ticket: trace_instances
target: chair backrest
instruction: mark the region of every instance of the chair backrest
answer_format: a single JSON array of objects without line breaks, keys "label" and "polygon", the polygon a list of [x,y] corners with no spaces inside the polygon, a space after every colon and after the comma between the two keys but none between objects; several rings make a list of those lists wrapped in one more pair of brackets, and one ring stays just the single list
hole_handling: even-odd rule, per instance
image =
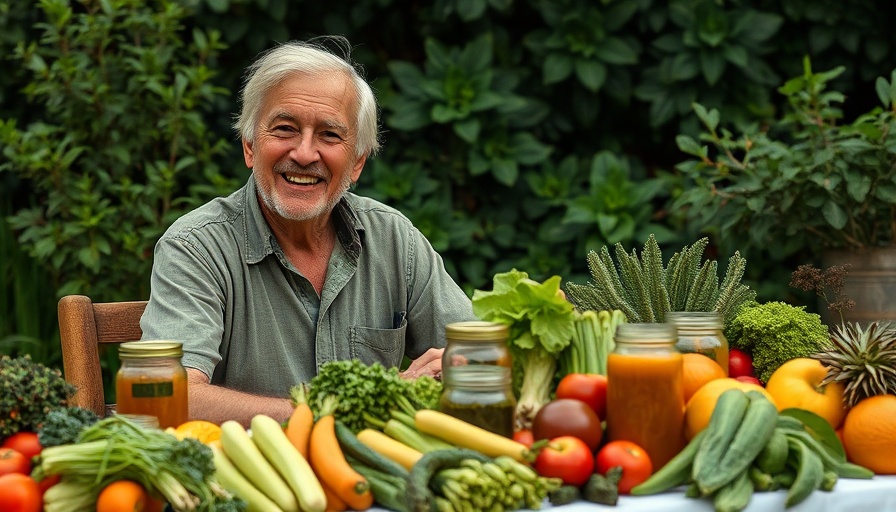
[{"label": "chair backrest", "polygon": [[146,306],[146,301],[95,303],[88,297],[83,295],[70,295],[61,298],[58,304],[58,318],[63,362],[64,378],[78,389],[69,404],[91,410],[101,416],[105,416],[106,408],[102,372],[99,357],[99,343],[117,343],[139,340],[142,334],[140,319]]}]

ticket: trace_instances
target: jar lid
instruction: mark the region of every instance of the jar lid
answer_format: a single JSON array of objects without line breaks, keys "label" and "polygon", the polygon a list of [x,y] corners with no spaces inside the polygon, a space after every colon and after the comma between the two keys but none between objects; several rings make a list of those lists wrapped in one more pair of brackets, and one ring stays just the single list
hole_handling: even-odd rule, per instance
[{"label": "jar lid", "polygon": [[700,328],[717,329],[721,329],[723,326],[721,314],[715,311],[711,312],[674,311],[666,313],[666,321],[680,327],[694,329]]},{"label": "jar lid", "polygon": [[673,324],[667,323],[621,323],[616,327],[615,341],[622,343],[657,344],[665,344],[677,342],[678,336],[677,329]]},{"label": "jar lid", "polygon": [[509,326],[501,323],[482,321],[465,321],[447,324],[445,328],[446,340],[452,340],[475,341],[501,341],[506,340],[509,334]]},{"label": "jar lid", "polygon": [[183,354],[182,342],[165,340],[154,340],[150,341],[142,341],[124,342],[119,345],[119,357],[136,358],[173,357],[181,357]]}]

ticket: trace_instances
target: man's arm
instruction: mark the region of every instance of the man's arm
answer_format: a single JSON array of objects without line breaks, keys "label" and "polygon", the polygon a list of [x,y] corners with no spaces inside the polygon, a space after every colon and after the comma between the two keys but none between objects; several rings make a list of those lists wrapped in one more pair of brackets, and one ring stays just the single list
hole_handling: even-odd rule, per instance
[{"label": "man's arm", "polygon": [[209,378],[201,371],[187,367],[189,399],[189,419],[210,421],[219,424],[227,420],[234,420],[248,427],[253,416],[260,414],[265,414],[280,422],[286,421],[294,409],[290,400],[286,398],[267,397],[245,393],[210,384]]}]

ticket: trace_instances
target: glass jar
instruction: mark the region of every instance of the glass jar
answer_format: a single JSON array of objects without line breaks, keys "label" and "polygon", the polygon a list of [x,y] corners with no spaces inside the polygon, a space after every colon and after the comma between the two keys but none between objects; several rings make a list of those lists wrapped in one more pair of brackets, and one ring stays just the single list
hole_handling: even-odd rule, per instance
[{"label": "glass jar", "polygon": [[181,358],[183,354],[182,343],[173,341],[136,341],[119,344],[120,368],[116,376],[117,414],[128,414],[147,415],[156,417],[160,428],[176,427],[188,420],[187,374],[181,363]]},{"label": "glass jar", "polygon": [[440,401],[441,411],[493,432],[510,437],[513,433],[513,422],[516,400],[512,390],[512,360],[507,343],[510,328],[504,324],[482,321],[454,322],[446,326],[447,344],[442,357],[442,372],[443,390]]},{"label": "glass jar", "polygon": [[628,440],[643,448],[649,456],[654,468],[660,468],[685,447],[684,426],[683,368],[681,353],[676,349],[677,333],[673,325],[665,323],[623,323],[618,326],[615,335],[615,347],[608,357],[607,421],[607,435],[609,440]]},{"label": "glass jar", "polygon": [[516,400],[512,390],[510,374],[504,367],[489,365],[469,365],[462,368],[455,368],[452,372],[443,374],[443,389],[439,404],[440,411],[489,431],[511,438],[513,434],[514,415],[516,404]]},{"label": "glass jar", "polygon": [[666,316],[666,321],[676,326],[678,338],[676,346],[681,353],[701,353],[716,361],[728,376],[728,367],[729,349],[728,342],[723,333],[723,323],[721,315],[717,312],[669,312]]}]

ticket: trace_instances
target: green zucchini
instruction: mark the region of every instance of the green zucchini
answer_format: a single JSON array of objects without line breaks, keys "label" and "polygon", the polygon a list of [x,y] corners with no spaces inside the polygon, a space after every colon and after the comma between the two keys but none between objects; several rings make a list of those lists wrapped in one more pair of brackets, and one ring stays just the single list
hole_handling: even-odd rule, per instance
[{"label": "green zucchini", "polygon": [[407,480],[387,473],[382,472],[360,463],[356,463],[351,466],[367,479],[376,502],[389,509],[398,512],[408,512],[404,497],[407,490]]},{"label": "green zucchini", "polygon": [[659,493],[686,483],[691,477],[694,458],[706,435],[706,428],[696,434],[684,449],[680,452],[661,468],[655,472],[645,481],[632,488],[630,492],[633,495],[647,495]]},{"label": "green zucchini", "polygon": [[728,389],[720,395],[712,412],[708,426],[704,429],[706,433],[695,455],[693,462],[693,478],[705,493],[702,482],[711,479],[713,474],[718,472],[719,462],[729,446],[746,414],[751,401],[741,389]]},{"label": "green zucchini", "polygon": [[718,464],[713,467],[711,472],[695,475],[695,479],[703,492],[707,494],[714,492],[726,484],[732,481],[747,469],[770,439],[776,427],[776,418],[778,414],[776,406],[763,395],[757,392],[750,391],[746,394],[749,398],[749,407],[730,444]]}]

